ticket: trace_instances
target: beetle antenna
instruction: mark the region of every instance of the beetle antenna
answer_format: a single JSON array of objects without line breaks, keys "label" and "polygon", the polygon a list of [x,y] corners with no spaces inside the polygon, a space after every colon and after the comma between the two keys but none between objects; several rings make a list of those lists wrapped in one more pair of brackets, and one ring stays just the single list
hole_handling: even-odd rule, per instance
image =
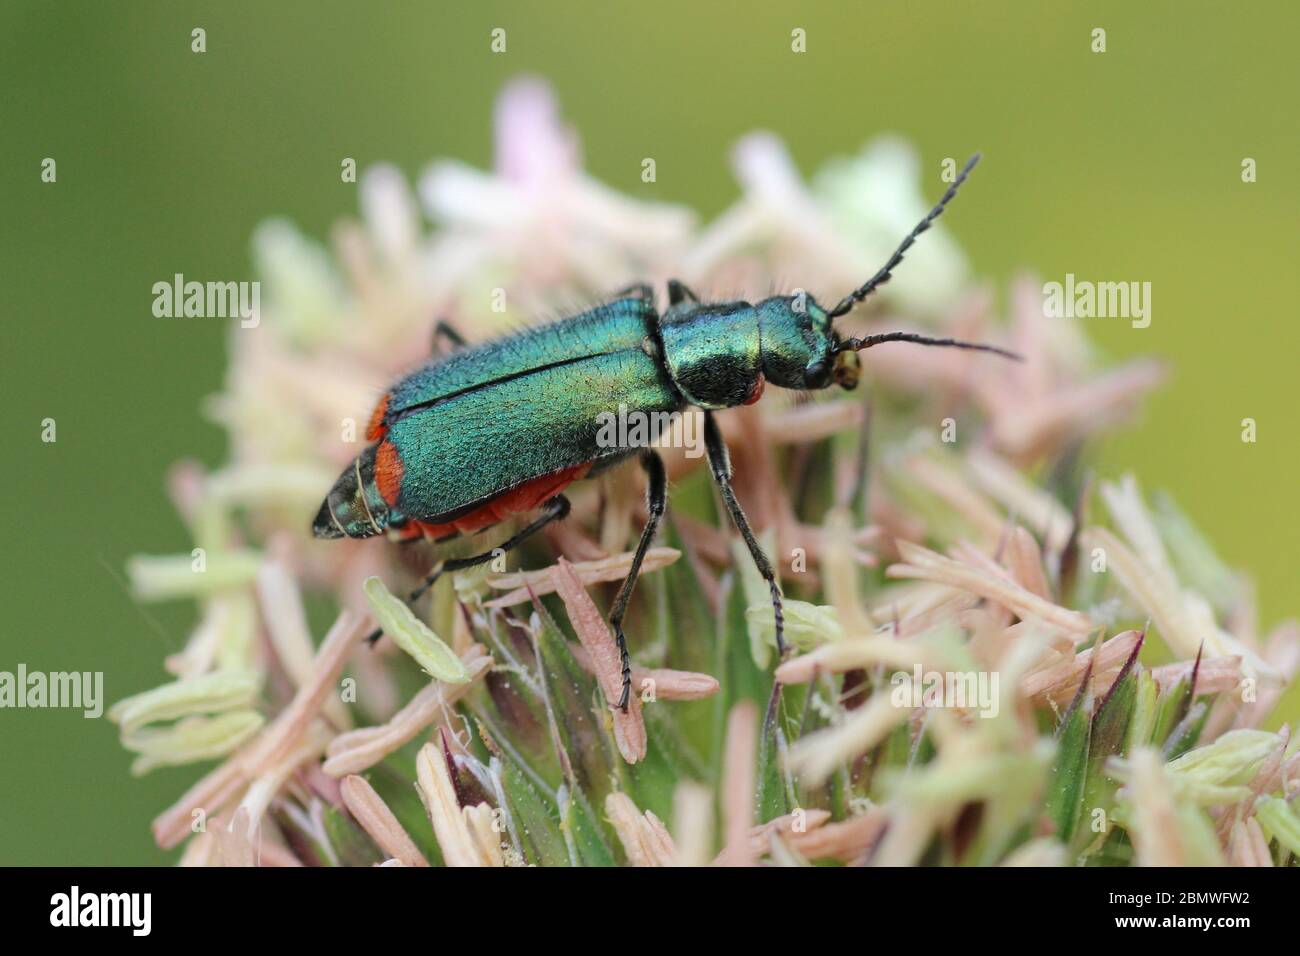
[{"label": "beetle antenna", "polygon": [[990,352],[1017,361],[1023,361],[1023,357],[1017,353],[995,346],[947,338],[936,338],[908,332],[890,332],[869,335],[861,338],[850,338],[837,343],[834,349],[834,353],[862,350],[879,344],[898,341],[933,346],[951,347],[972,350]]},{"label": "beetle antenna", "polygon": [[939,201],[902,242],[883,267],[862,286],[843,298],[828,314],[831,319],[844,315],[873,292],[876,288],[889,280],[892,275],[892,270],[902,262],[904,255],[918,237],[929,229],[933,223],[941,214],[981,157],[978,152],[970,158]]}]

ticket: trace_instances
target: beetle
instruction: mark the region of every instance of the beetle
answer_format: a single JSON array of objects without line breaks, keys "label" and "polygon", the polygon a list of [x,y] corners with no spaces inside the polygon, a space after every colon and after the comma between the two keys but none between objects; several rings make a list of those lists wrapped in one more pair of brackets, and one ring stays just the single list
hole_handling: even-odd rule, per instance
[{"label": "beetle", "polygon": [[634,455],[647,473],[647,521],[609,615],[621,658],[622,689],[618,707],[628,707],[632,665],[622,623],[644,558],[666,509],[667,491],[663,462],[653,448],[613,446],[600,440],[599,421],[617,407],[657,418],[695,406],[703,410],[706,455],[724,505],[770,591],[778,652],[785,654],[781,595],[771,563],[760,546],[732,489],[729,456],[714,415],[718,410],[757,402],[766,383],[796,391],[857,386],[860,350],[895,341],[986,351],[1020,358],[994,346],[900,332],[843,338],[832,325],[889,279],[909,248],[943,211],[980,158],[972,157],[930,212],[913,229],[877,273],[828,310],[807,295],[775,296],[757,302],[704,303],[679,280],[668,281],[668,308],[659,315],[650,286],[640,285],[589,311],[470,347],[444,322],[434,332],[458,347],[401,379],[379,399],[365,434],[370,444],[338,478],[312,522],[318,538],[367,538],[394,530],[403,537],[441,540],[477,533],[516,515],[537,515],[495,550],[439,563],[407,599],[414,602],[444,573],[477,565],[514,548],[571,509],[563,491],[571,482],[592,477]]}]

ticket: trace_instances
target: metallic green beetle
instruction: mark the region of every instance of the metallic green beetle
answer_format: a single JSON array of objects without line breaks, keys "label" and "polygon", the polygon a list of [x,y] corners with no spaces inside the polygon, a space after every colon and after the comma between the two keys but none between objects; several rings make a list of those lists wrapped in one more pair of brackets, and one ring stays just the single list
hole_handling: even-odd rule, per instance
[{"label": "metallic green beetle", "polygon": [[[445,572],[484,563],[569,513],[563,488],[636,454],[648,474],[647,519],[632,564],[609,613],[622,660],[621,709],[628,705],[631,680],[630,659],[622,623],[642,561],[667,506],[664,466],[648,439],[634,448],[605,441],[601,422],[617,410],[657,421],[692,404],[704,410],[706,452],[723,501],[771,593],[778,650],[785,653],[781,596],[771,564],[759,545],[731,488],[731,466],[713,412],[757,401],[765,383],[796,390],[856,387],[859,373],[858,351],[885,342],[902,341],[1013,354],[994,347],[901,332],[842,339],[832,324],[888,279],[916,238],[931,226],[978,160],[973,156],[940,200],[871,279],[827,311],[810,296],[775,296],[762,301],[703,304],[679,281],[668,282],[669,309],[659,315],[649,286],[638,286],[614,301],[570,318],[438,357],[397,383],[380,401],[366,434],[371,444],[340,477],[315,516],[313,532],[319,538],[364,538],[394,530],[405,536],[442,539],[477,532],[517,514],[537,512],[535,519],[493,551],[441,563],[409,597],[414,602]],[[451,329],[440,324],[437,332],[464,346]]]}]

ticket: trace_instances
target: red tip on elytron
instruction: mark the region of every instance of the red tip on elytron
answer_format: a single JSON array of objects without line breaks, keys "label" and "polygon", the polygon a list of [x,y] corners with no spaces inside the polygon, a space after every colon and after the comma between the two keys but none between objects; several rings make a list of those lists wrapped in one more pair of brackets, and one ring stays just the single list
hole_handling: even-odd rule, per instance
[{"label": "red tip on elytron", "polygon": [[404,472],[404,466],[397,448],[391,441],[385,440],[377,447],[374,470],[376,487],[384,501],[391,507],[397,506],[401,483]]},{"label": "red tip on elytron", "polygon": [[378,403],[371,416],[366,429],[365,436],[368,441],[378,441],[385,436],[387,430],[384,424],[384,417],[392,394],[385,394]]}]

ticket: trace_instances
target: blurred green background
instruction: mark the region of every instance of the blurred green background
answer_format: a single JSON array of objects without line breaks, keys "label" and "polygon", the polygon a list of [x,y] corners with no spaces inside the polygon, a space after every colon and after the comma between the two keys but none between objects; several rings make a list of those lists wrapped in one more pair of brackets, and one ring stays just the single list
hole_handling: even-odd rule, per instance
[{"label": "blurred green background", "polygon": [[[356,207],[356,186],[339,182],[340,158],[395,162],[412,177],[434,156],[489,163],[491,103],[507,77],[532,71],[553,81],[596,177],[632,194],[685,202],[712,216],[736,198],[727,150],[744,131],[766,127],[784,137],[805,173],[885,130],[915,141],[928,167],[981,148],[987,158],[950,225],[980,273],[1003,281],[1023,265],[1048,276],[1151,281],[1154,322],[1142,331],[1121,320],[1091,320],[1090,330],[1110,356],[1166,356],[1174,375],[1137,424],[1102,449],[1109,475],[1132,467],[1148,489],[1170,489],[1231,562],[1257,577],[1264,625],[1295,613],[1300,513],[1294,505],[1297,467],[1297,148],[1295,105],[1300,8],[1293,4],[1111,3],[757,3],[751,2],[361,3],[8,2],[0,10],[3,86],[3,422],[7,455],[2,578],[8,619],[0,630],[0,669],[103,670],[110,702],[160,682],[162,655],[180,647],[195,614],[189,604],[137,606],[123,585],[126,556],[189,549],[189,538],[161,490],[166,466],[184,455],[220,463],[224,437],[196,411],[221,382],[227,322],[154,320],[151,285],[180,271],[193,278],[250,279],[248,237],[261,218],[285,214],[317,238]],[[112,725],[71,711],[0,711],[0,863],[140,864],[170,860],[151,844],[147,825],[198,773],[167,770],[134,782]],[[508,54],[489,53],[489,30],[507,28]],[[657,158],[658,183],[640,183],[640,159]],[[41,444],[40,421],[58,419],[58,444]],[[1258,419],[1258,443],[1240,442],[1241,418]],[[1090,53],[1091,28],[1107,29],[1108,52]],[[58,184],[40,183],[40,162],[57,159]],[[190,53],[190,30],[207,29],[207,53]],[[792,28],[807,30],[808,53],[790,53]],[[1241,183],[1244,156],[1258,160],[1258,183]]]}]

